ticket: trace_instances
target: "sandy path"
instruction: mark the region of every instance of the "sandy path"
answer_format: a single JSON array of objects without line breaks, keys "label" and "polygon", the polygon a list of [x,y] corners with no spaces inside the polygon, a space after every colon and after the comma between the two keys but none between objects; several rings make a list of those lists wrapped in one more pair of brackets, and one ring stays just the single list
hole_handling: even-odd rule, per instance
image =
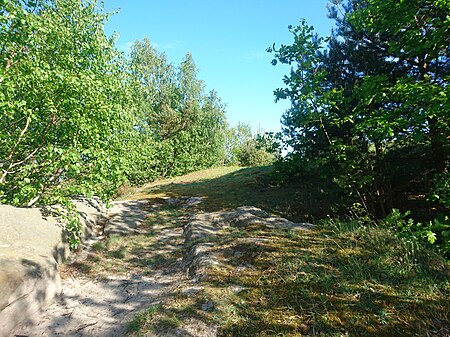
[{"label": "sandy path", "polygon": [[[153,304],[163,302],[172,295],[181,291],[185,280],[181,266],[162,271],[155,269],[144,274],[138,274],[134,271],[125,277],[110,277],[100,280],[77,273],[71,275],[63,280],[63,294],[41,314],[34,319],[26,321],[20,326],[13,330],[10,336],[123,336],[127,334],[127,322],[131,321],[137,312],[144,310]],[[113,232],[122,231],[129,227],[131,232],[135,231],[140,221],[144,219],[148,211],[148,205],[142,202],[119,202],[112,209],[110,221],[114,228],[110,228]],[[158,245],[154,247],[156,253],[171,253],[180,248],[183,242],[182,231],[182,226],[166,228],[161,228],[157,234]],[[203,336],[212,334],[200,331],[196,334],[195,329],[181,327],[172,335],[187,336]]]},{"label": "sandy path", "polygon": [[161,302],[174,289],[178,278],[168,275],[159,275],[145,276],[135,275],[130,279],[114,279],[99,281],[84,278],[68,279],[63,282],[63,295],[53,304],[36,320],[27,322],[13,331],[12,336],[125,336],[127,331],[127,322],[131,320],[136,310],[143,310],[151,304]]}]

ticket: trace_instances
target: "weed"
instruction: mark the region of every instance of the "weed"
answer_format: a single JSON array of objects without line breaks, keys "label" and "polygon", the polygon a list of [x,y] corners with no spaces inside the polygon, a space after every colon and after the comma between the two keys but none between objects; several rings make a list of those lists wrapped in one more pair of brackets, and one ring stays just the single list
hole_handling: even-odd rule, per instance
[{"label": "weed", "polygon": [[92,246],[93,249],[98,252],[99,251],[105,251],[107,249],[106,245],[104,241],[99,241],[95,242]]},{"label": "weed", "polygon": [[107,241],[107,246],[113,246],[121,242],[124,239],[121,236],[117,235],[114,234],[109,237]]},{"label": "weed", "polygon": [[119,249],[112,251],[108,252],[108,254],[109,256],[117,259],[121,259],[125,258],[127,249],[126,247],[120,247]]},{"label": "weed", "polygon": [[176,316],[172,314],[173,315],[165,316],[159,319],[156,325],[155,329],[160,330],[165,330],[178,328],[182,323]]},{"label": "weed", "polygon": [[156,314],[160,312],[162,308],[160,304],[156,304],[149,307],[146,311],[142,312],[136,314],[134,318],[128,323],[128,327],[129,331],[137,333],[144,329],[152,320]]}]

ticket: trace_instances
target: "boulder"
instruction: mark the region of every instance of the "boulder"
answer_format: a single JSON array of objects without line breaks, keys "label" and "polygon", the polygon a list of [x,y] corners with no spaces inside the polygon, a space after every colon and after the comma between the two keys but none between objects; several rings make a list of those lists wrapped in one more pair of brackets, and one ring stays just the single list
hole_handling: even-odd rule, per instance
[{"label": "boulder", "polygon": [[[44,308],[57,296],[61,293],[61,281],[57,265],[67,257],[68,251],[64,231],[57,218],[53,217],[49,209],[31,208],[22,208],[5,205],[0,205],[0,336],[6,336],[19,323],[25,319],[29,319],[37,312]],[[73,201],[79,213],[82,226],[83,238],[87,238],[91,235],[93,228],[100,219],[104,208],[98,199],[87,199],[79,198]]]}]

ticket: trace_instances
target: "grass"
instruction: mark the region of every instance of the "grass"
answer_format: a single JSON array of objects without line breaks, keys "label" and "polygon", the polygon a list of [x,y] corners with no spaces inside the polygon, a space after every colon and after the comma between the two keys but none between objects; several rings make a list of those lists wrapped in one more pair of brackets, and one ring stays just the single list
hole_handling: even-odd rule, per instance
[{"label": "grass", "polygon": [[[87,260],[70,265],[65,267],[69,273],[79,273],[79,272],[99,278],[106,278],[112,274],[126,277],[127,275],[143,273],[151,273],[154,269],[165,270],[170,269],[179,264],[182,258],[182,248],[168,251],[165,248],[164,238],[159,235],[162,230],[182,231],[182,226],[186,220],[181,212],[169,206],[164,206],[154,212],[149,213],[145,222],[139,229],[139,234],[125,237],[114,235],[104,240],[93,243],[93,252],[89,255]],[[181,237],[178,243],[182,244]]]},{"label": "grass", "polygon": [[[361,226],[357,228],[350,226],[351,229],[332,229],[323,227],[311,232],[300,233],[295,236],[280,232],[266,234],[271,240],[239,258],[242,260],[233,263],[249,264],[254,267],[238,272],[222,272],[226,269],[210,271],[207,290],[219,302],[217,315],[220,322],[222,336],[290,336],[313,335],[336,336],[424,336],[428,335],[447,336],[449,320],[448,311],[449,283],[448,265],[423,254],[410,256],[411,252],[403,242],[384,230]],[[247,290],[237,295],[232,295],[227,299],[222,293],[231,286],[239,286]],[[227,250],[228,257],[237,247]]]},{"label": "grass", "polygon": [[126,192],[122,192],[121,199],[150,199],[157,202],[160,198],[190,196],[202,197],[203,201],[196,209],[205,212],[215,211],[230,210],[240,206],[247,205],[256,206],[272,213],[286,217],[296,221],[307,221],[312,222],[327,215],[332,204],[336,202],[337,196],[326,192],[323,188],[323,183],[313,178],[284,186],[278,186],[271,178],[272,167],[267,166],[253,168],[231,167],[222,167],[196,172],[183,176],[154,182],[139,188],[131,188]]},{"label": "grass", "polygon": [[138,332],[144,329],[151,321],[162,309],[161,305],[160,304],[156,304],[149,307],[146,311],[136,314],[133,320],[128,323],[128,329],[132,332]]},{"label": "grass", "polygon": [[[254,225],[244,229],[226,228],[214,240],[214,253],[221,261],[220,268],[210,268],[205,276],[197,285],[200,290],[189,294],[177,293],[162,305],[150,306],[148,310],[137,314],[129,326],[131,334],[144,335],[148,332],[175,329],[191,318],[216,325],[221,336],[450,336],[450,311],[448,301],[450,297],[450,272],[449,263],[411,242],[397,237],[388,228],[381,228],[359,218],[346,221],[330,220],[318,222],[313,230],[300,232],[273,230]],[[191,209],[164,206],[150,213],[141,235],[125,238],[113,238],[108,241],[96,244],[96,257],[83,267],[87,273],[121,273],[148,268],[170,268],[183,253],[164,255],[164,243],[157,239],[160,228],[178,228],[185,223],[189,212],[229,210],[242,205],[252,205],[296,221],[312,221],[317,217],[322,217],[331,203],[330,197],[311,181],[283,187],[271,183],[269,167],[256,168],[221,168],[203,171],[181,177],[155,182],[134,190],[127,198],[148,199],[155,203],[163,203],[162,198],[188,196],[204,197],[203,202]]]}]

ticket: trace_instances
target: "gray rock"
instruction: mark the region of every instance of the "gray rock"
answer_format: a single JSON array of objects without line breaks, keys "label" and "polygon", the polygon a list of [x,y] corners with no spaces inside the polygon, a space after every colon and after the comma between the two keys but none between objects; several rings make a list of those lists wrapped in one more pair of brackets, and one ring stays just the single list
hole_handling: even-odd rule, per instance
[{"label": "gray rock", "polygon": [[200,292],[203,291],[204,288],[202,287],[188,287],[190,288],[183,289],[181,292],[182,294],[187,295],[192,295]]},{"label": "gray rock", "polygon": [[[190,248],[184,256],[184,263],[188,271],[188,275],[195,281],[201,280],[206,275],[208,267],[219,267],[220,269],[221,264],[214,251],[214,243],[222,228],[231,226],[244,229],[249,226],[254,225],[260,225],[272,229],[295,230],[308,230],[312,228],[313,224],[303,223],[298,224],[283,218],[270,216],[267,212],[252,206],[242,206],[233,211],[197,214],[191,217],[184,229],[185,245]],[[262,244],[268,240],[267,238],[245,238],[244,240],[257,244]],[[236,270],[241,271],[248,268],[253,268],[253,266],[239,266]]]},{"label": "gray rock", "polygon": [[111,203],[111,207],[107,215],[108,219],[105,224],[104,233],[107,236],[118,235],[122,236],[134,234],[138,232],[138,226],[145,220],[146,214],[143,210],[151,207],[148,201],[144,200],[127,200],[123,201],[116,201]]},{"label": "gray rock", "polygon": [[215,303],[211,301],[207,301],[209,302],[204,303],[201,305],[201,309],[204,311],[210,311],[214,310],[215,306]]},{"label": "gray rock", "polygon": [[203,198],[201,197],[191,197],[187,199],[185,203],[186,203],[186,206],[195,206],[199,204],[203,201]]},{"label": "gray rock", "polygon": [[[52,208],[20,208],[7,205],[0,205],[0,336],[6,336],[14,327],[24,319],[28,319],[48,305],[55,297],[61,293],[61,282],[58,270],[58,263],[65,259],[68,253],[65,237],[65,233],[57,218],[52,215]],[[83,239],[90,237],[99,220],[103,207],[98,199],[87,199],[79,198],[73,201],[79,213],[82,226]]]}]

